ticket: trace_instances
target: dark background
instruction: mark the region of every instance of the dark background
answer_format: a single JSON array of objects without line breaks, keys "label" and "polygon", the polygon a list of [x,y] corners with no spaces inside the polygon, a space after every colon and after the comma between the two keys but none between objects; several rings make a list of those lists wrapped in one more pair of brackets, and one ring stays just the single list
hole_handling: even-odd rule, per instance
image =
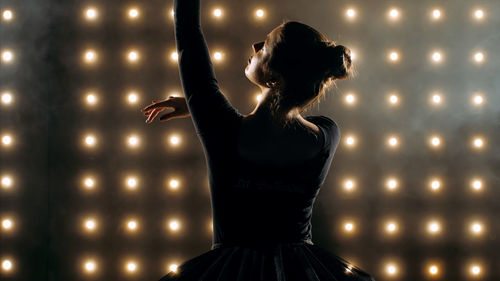
[{"label": "dark background", "polygon": [[[496,1],[284,1],[223,1],[202,0],[202,24],[210,50],[222,49],[226,55],[223,63],[214,63],[217,78],[226,97],[243,115],[253,110],[258,89],[245,78],[244,71],[252,43],[260,41],[285,18],[306,23],[322,32],[330,39],[355,50],[357,77],[338,83],[303,115],[328,115],[339,123],[343,137],[353,132],[358,138],[356,149],[347,149],[342,138],[328,176],[314,207],[313,241],[369,272],[378,280],[475,280],[468,274],[471,263],[478,262],[482,267],[481,280],[500,280],[499,233],[500,194],[500,84],[499,80],[500,4]],[[0,63],[0,92],[11,91],[15,101],[10,107],[0,103],[0,134],[9,133],[15,139],[12,147],[0,146],[0,175],[9,174],[15,179],[12,189],[0,188],[0,221],[9,216],[15,223],[12,231],[0,227],[0,263],[9,258],[14,267],[10,273],[0,267],[0,280],[157,280],[167,272],[170,262],[180,263],[210,250],[212,235],[208,227],[211,217],[205,159],[191,119],[180,119],[147,125],[140,110],[154,99],[165,99],[173,90],[182,94],[177,65],[167,59],[175,48],[173,21],[168,15],[174,1],[24,1],[2,0],[0,10],[12,9],[14,20],[0,23],[0,49],[9,48],[16,54],[13,64]],[[398,218],[400,234],[390,238],[381,230],[387,217]],[[99,62],[90,68],[81,59],[88,45],[98,50]],[[479,218],[486,228],[482,236],[473,239],[468,230],[471,218]],[[123,58],[130,47],[137,47],[141,54],[141,61],[133,68]],[[96,149],[86,149],[81,144],[87,129],[96,132],[98,143]],[[442,221],[442,231],[436,238],[426,232],[426,224],[432,217]],[[86,172],[94,173],[98,183],[92,192],[85,191],[81,183]],[[445,144],[440,150],[432,150],[426,142],[432,133],[440,133]],[[100,10],[98,22],[88,23],[82,15],[89,4]],[[83,99],[90,88],[97,92],[100,101],[96,108],[87,107]],[[400,181],[398,192],[389,193],[383,183],[389,175],[395,175]],[[82,219],[93,215],[98,221],[97,231],[90,233],[83,230]],[[393,132],[399,136],[402,145],[395,152],[386,147],[386,138]],[[123,183],[130,172],[139,178],[138,190],[130,192]],[[125,17],[128,6],[135,4],[141,9],[140,19],[133,22]],[[471,148],[471,139],[477,134],[484,136],[487,146],[479,152]],[[132,150],[125,145],[127,135],[137,133],[141,140],[140,148]],[[439,108],[429,105],[429,95],[436,90],[443,94],[444,102]],[[444,184],[438,193],[429,192],[428,181],[437,174]],[[486,61],[479,67],[470,59],[476,48],[485,51]],[[82,265],[88,256],[97,261],[97,272],[88,275]],[[168,231],[168,221],[173,217],[180,219],[182,231],[174,235]],[[171,192],[165,185],[173,175],[181,179],[180,192]],[[354,218],[356,231],[351,235],[342,232],[344,218]],[[401,61],[395,65],[387,62],[387,52],[394,48],[400,50]],[[429,61],[429,53],[440,48],[445,60],[437,66]],[[438,261],[441,276],[431,278],[426,272],[430,261]],[[484,93],[485,105],[474,107],[469,100],[475,91]],[[399,22],[390,22],[385,15],[392,6],[402,11]],[[398,107],[389,107],[386,96],[395,90],[402,101]],[[346,193],[341,185],[348,176],[356,180],[356,191]],[[483,180],[483,192],[473,193],[469,183],[474,176]],[[178,149],[167,145],[170,134],[182,135],[182,144]],[[131,105],[125,101],[130,88],[139,92],[139,102]],[[485,19],[478,23],[472,18],[473,9],[479,7],[486,11]],[[126,223],[133,216],[140,225],[134,234],[126,230]],[[386,267],[390,261],[398,265],[398,277],[387,276]],[[214,20],[210,13],[216,5],[224,9],[224,19]],[[430,21],[430,11],[439,7],[444,14],[439,22]],[[268,17],[257,21],[252,15],[257,6],[265,9]],[[129,259],[138,263],[138,270],[131,275],[124,269]],[[357,10],[357,18],[350,22],[344,15],[349,6]],[[344,95],[356,93],[356,106],[346,106]]]}]

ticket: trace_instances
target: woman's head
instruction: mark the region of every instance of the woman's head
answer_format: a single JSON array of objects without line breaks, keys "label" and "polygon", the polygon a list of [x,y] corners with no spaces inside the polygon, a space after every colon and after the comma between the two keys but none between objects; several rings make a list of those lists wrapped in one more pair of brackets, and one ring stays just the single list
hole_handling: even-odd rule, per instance
[{"label": "woman's head", "polygon": [[276,88],[275,109],[285,110],[297,107],[301,111],[319,98],[334,80],[347,78],[350,74],[351,64],[350,50],[342,45],[337,45],[315,29],[305,24],[294,21],[285,21],[268,34],[265,41],[256,43],[253,46],[255,53],[244,72],[250,81],[262,87]]}]

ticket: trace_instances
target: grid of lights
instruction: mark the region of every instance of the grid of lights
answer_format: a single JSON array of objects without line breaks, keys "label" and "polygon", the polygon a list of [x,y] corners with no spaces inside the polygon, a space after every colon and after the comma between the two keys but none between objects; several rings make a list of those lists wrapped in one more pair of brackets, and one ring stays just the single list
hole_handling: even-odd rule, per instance
[{"label": "grid of lights", "polygon": [[[473,237],[484,237],[487,227],[486,218],[476,218],[464,221],[466,235]],[[445,219],[431,218],[421,223],[421,229],[430,236],[440,236],[446,231]],[[361,231],[363,225],[354,218],[344,218],[335,228],[348,237],[354,236]],[[19,174],[3,172],[0,176],[0,192],[13,192],[22,180]],[[403,221],[392,218],[381,223],[380,227],[386,238],[401,235]],[[103,223],[96,214],[82,218],[81,227],[82,235],[88,235],[99,230]],[[185,223],[180,217],[169,217],[162,220],[167,235],[179,235],[184,229]],[[103,141],[97,132],[85,132],[78,141],[83,149],[97,149]],[[19,220],[14,214],[0,214],[1,233],[15,233]],[[394,277],[399,276],[403,270],[402,262],[397,260],[387,260],[380,264],[387,276]],[[82,62],[87,66],[96,65],[105,58],[101,56],[99,50],[88,48],[81,55]],[[446,190],[445,180],[431,175],[422,188],[428,189],[431,194]],[[88,274],[97,272],[101,263],[98,257],[85,257],[80,261],[82,272]],[[136,175],[129,175],[123,178],[123,192],[139,192],[141,187],[140,177]],[[0,254],[0,276],[16,270],[16,257]],[[101,187],[97,175],[84,175],[81,180],[82,191],[93,192]],[[397,175],[389,175],[381,185],[387,192],[399,192],[404,186]],[[165,192],[172,193],[181,192],[186,184],[180,177],[170,177],[165,180]],[[15,62],[17,51],[5,46],[0,46],[0,61],[3,66],[7,67]],[[470,261],[463,264],[470,276],[479,277],[484,274],[486,266],[480,261]],[[363,143],[360,137],[350,132],[344,135],[341,146],[353,151]],[[437,133],[422,138],[422,143],[426,143],[433,150],[444,148],[445,138]],[[341,189],[347,193],[359,192],[363,185],[354,177],[348,177],[341,182]],[[131,64],[140,64],[144,54],[140,49],[130,48],[124,52],[124,62]],[[95,22],[104,16],[98,6],[85,7],[82,13],[84,21]],[[126,19],[131,22],[136,22],[147,18],[140,7],[135,6],[126,8],[124,14]],[[139,134],[132,132],[123,136],[124,145],[129,149],[136,149],[144,145]],[[86,91],[82,100],[83,106],[90,108],[98,106],[101,94],[95,90]],[[17,140],[13,133],[4,131],[0,133],[0,148],[5,150],[14,148]],[[165,135],[165,145],[181,150],[183,141],[182,134],[176,132]],[[432,261],[425,264],[427,274],[432,277],[442,275],[445,267],[441,261]],[[399,134],[389,134],[383,138],[388,149],[399,149],[405,144]],[[6,89],[0,92],[0,106],[15,106],[16,93],[12,90]],[[123,218],[125,232],[131,233],[141,231],[141,218]],[[468,138],[472,150],[484,150],[487,146],[487,137],[480,135],[473,135]],[[484,192],[485,184],[481,177],[473,176],[466,183],[472,193]],[[429,63],[441,64],[447,61],[445,50],[435,49],[429,51]],[[387,10],[387,21],[395,23],[404,20],[404,11],[397,7],[392,7]],[[400,49],[389,49],[386,55],[388,64],[403,63],[404,57]],[[140,271],[140,260],[129,259],[123,262],[123,271],[132,274]],[[487,53],[483,50],[473,50],[471,54],[471,61],[479,65],[487,62]],[[131,88],[124,96],[126,103],[136,106],[142,94]],[[360,18],[359,10],[354,7],[349,7],[343,11],[346,21],[354,22]],[[445,11],[441,8],[432,8],[429,13],[429,20],[435,22],[445,20]],[[16,14],[12,9],[1,10],[1,23],[8,24],[15,22]],[[438,92],[429,93],[429,101],[432,106],[439,106],[445,102],[444,95]],[[483,93],[476,92],[471,94],[470,103],[474,106],[481,106],[487,101]],[[403,100],[400,93],[392,92],[387,95],[388,106],[399,106]],[[348,92],[344,98],[346,106],[355,106],[359,101],[358,93]],[[483,9],[475,8],[471,13],[471,18],[478,22],[485,21],[487,14]],[[215,7],[210,11],[214,20],[221,20],[228,11],[222,7]],[[227,60],[227,52],[223,50],[215,50],[212,55],[214,62],[220,62]],[[253,9],[253,18],[259,22],[267,17],[267,11],[262,8]],[[174,50],[167,50],[166,55],[167,61],[173,64],[178,63],[178,53]],[[182,259],[175,259],[166,263],[165,270],[175,272]],[[213,230],[212,221],[207,219],[207,234],[211,235]],[[172,21],[174,14],[173,8],[168,8],[166,15]],[[259,92],[253,101],[258,102],[262,97]],[[352,58],[357,60],[357,52],[352,51]],[[180,95],[174,92],[166,95]]]}]

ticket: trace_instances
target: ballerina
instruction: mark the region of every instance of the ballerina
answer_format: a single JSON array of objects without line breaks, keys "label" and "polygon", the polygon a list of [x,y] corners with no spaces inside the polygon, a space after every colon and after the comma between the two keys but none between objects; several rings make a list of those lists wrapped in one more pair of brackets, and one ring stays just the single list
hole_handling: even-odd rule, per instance
[{"label": "ballerina", "polygon": [[146,123],[151,123],[163,109],[171,107],[174,111],[161,116],[160,121],[164,122],[176,118],[191,117],[203,146],[208,167],[213,223],[213,241],[211,250],[182,263],[175,272],[171,271],[159,280],[262,280],[266,281],[317,280],[351,280],[376,281],[367,272],[313,243],[311,229],[312,207],[327,174],[340,139],[340,131],[337,123],[325,115],[301,117],[301,112],[324,94],[326,88],[336,80],[348,78],[352,72],[350,50],[329,40],[311,26],[295,21],[285,21],[269,33],[265,40],[252,45],[254,52],[245,69],[245,76],[262,90],[262,98],[251,114],[242,115],[232,106],[221,92],[213,70],[208,49],[200,24],[200,0],[174,0],[175,29],[180,75],[185,98],[172,96],[163,101],[157,100],[142,110],[147,117]]}]

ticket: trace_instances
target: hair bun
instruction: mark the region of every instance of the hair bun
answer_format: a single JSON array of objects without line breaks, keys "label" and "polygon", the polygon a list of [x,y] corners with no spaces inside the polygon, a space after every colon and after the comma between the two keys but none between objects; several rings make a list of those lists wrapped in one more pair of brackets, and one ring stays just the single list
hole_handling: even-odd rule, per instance
[{"label": "hair bun", "polygon": [[330,57],[328,64],[329,64],[327,72],[328,73],[328,77],[332,77],[338,79],[344,79],[348,77],[352,62],[351,55],[351,51],[343,45],[335,45],[332,41],[328,45],[328,50]]}]

